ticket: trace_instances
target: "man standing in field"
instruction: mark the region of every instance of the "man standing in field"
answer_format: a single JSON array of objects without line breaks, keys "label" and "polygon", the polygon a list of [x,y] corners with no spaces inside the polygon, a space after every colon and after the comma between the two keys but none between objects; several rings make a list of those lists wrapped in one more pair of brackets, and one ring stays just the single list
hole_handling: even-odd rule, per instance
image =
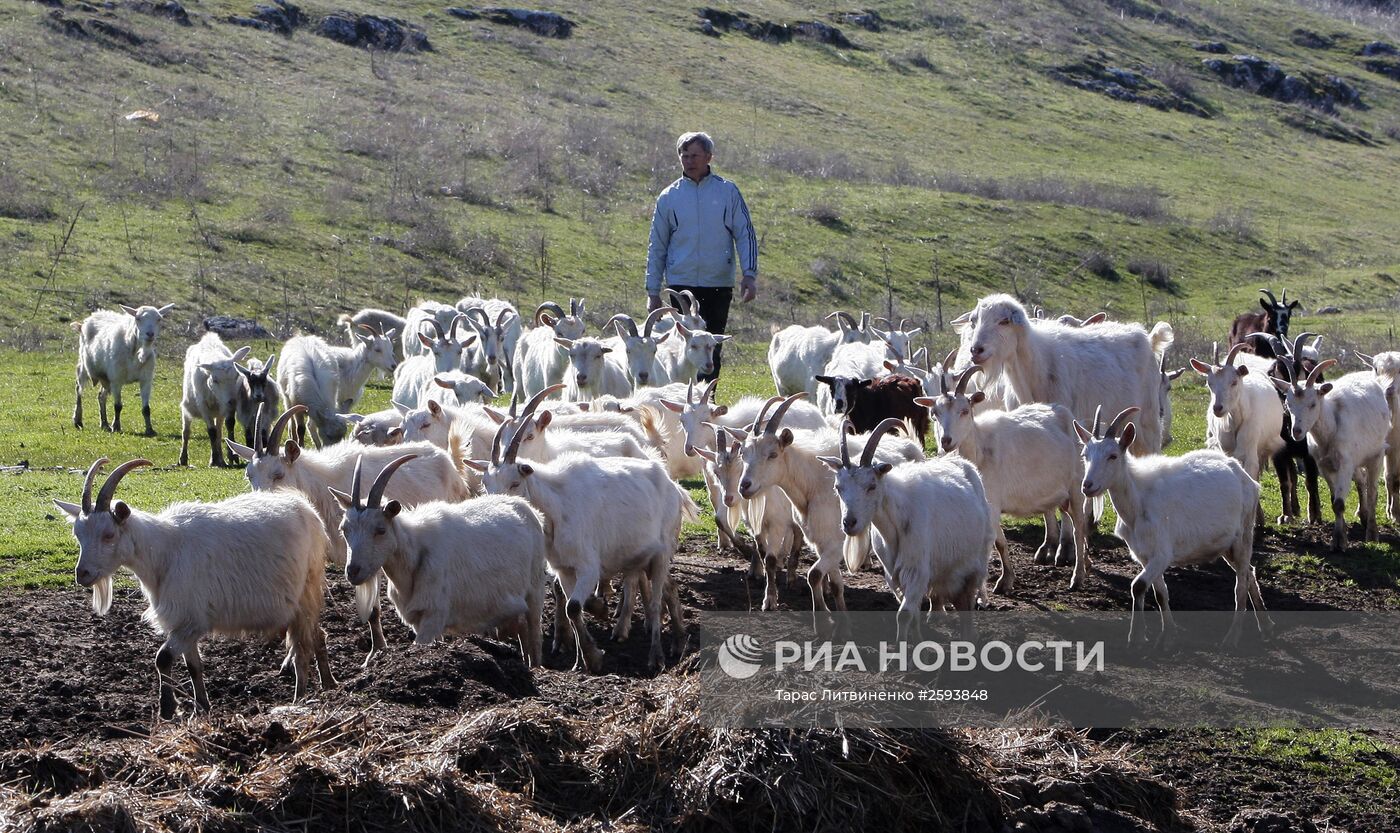
[{"label": "man standing in field", "polygon": [[[733,293],[736,249],[741,273],[741,300],[746,303],[755,298],[758,248],[748,209],[736,185],[710,171],[714,142],[705,132],[690,132],[679,136],[676,146],[683,174],[658,196],[651,226],[646,275],[648,312],[662,306],[660,295],[663,283],[675,291],[690,290],[696,298],[709,333],[724,334]],[[720,366],[720,347],[716,348],[713,374],[698,376],[701,382],[718,377]]]}]

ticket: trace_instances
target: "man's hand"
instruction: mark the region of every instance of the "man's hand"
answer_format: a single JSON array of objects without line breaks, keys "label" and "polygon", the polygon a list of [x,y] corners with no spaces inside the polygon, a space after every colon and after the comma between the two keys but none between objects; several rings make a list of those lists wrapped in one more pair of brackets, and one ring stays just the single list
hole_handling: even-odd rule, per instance
[{"label": "man's hand", "polygon": [[741,302],[746,303],[753,301],[756,296],[756,278],[752,276],[742,278],[741,285]]},{"label": "man's hand", "polygon": [[661,298],[659,294],[649,294],[647,301],[647,309],[648,313],[654,311],[662,306]]}]

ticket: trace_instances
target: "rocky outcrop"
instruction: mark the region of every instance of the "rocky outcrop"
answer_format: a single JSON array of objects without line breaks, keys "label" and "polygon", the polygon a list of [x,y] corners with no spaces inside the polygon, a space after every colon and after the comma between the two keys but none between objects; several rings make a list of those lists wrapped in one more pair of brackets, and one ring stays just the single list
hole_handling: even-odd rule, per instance
[{"label": "rocky outcrop", "polygon": [[380,50],[409,52],[432,51],[432,47],[425,32],[417,26],[402,19],[358,14],[347,11],[336,11],[321,20],[316,29],[316,34],[346,45]]},{"label": "rocky outcrop", "polygon": [[1359,90],[1340,77],[1306,72],[1289,73],[1277,64],[1252,55],[1236,55],[1228,59],[1205,59],[1201,64],[1228,85],[1279,101],[1303,104],[1328,113],[1335,113],[1340,105],[1356,109],[1365,109]]},{"label": "rocky outcrop", "polygon": [[288,36],[296,29],[307,24],[309,20],[299,7],[283,0],[274,0],[272,5],[262,4],[256,5],[252,14],[248,16],[231,16],[225,20],[231,24],[273,32]]},{"label": "rocky outcrop", "polygon": [[1394,45],[1383,41],[1372,41],[1363,46],[1359,52],[1361,56],[1367,57],[1384,55],[1389,56],[1400,55],[1400,49]]},{"label": "rocky outcrop", "polygon": [[577,24],[573,21],[556,12],[502,7],[488,7],[477,9],[471,9],[459,7],[448,7],[447,13],[460,19],[469,20],[484,20],[494,23],[522,28],[541,36],[561,39],[568,38]]},{"label": "rocky outcrop", "polygon": [[271,333],[254,320],[221,315],[215,315],[203,319],[203,326],[206,331],[213,332],[222,337],[240,339],[266,339],[272,337]]},{"label": "rocky outcrop", "polygon": [[788,43],[796,38],[834,46],[845,49],[859,49],[857,45],[848,39],[839,28],[819,21],[804,21],[784,23],[760,19],[741,11],[728,11],[708,7],[697,10],[700,31],[707,35],[716,37],[728,32],[740,33],[752,38],[774,44]]},{"label": "rocky outcrop", "polygon": [[1051,78],[1080,89],[1101,94],[1117,100],[1144,105],[1166,111],[1178,111],[1208,119],[1212,115],[1202,104],[1185,97],[1137,71],[1109,64],[1105,55],[1087,57],[1075,63],[1056,66],[1047,71]]},{"label": "rocky outcrop", "polygon": [[170,19],[180,25],[187,26],[192,26],[187,10],[179,2],[149,2],[149,0],[131,0],[123,4],[123,7],[141,13]]}]

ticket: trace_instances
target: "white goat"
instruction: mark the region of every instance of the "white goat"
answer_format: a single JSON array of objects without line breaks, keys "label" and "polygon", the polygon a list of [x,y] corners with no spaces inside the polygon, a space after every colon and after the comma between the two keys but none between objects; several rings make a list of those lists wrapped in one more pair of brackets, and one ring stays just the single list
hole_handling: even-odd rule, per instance
[{"label": "white goat", "polygon": [[448,446],[451,426],[459,415],[458,409],[448,405],[444,405],[434,400],[427,400],[421,408],[408,409],[394,403],[402,418],[402,443],[427,442],[445,450]]},{"label": "white goat", "polygon": [[[175,305],[171,304],[162,307],[146,306],[135,308],[122,305],[123,313],[101,310],[93,313],[80,323],[71,325],[79,334],[79,355],[76,371],[75,405],[72,420],[75,427],[83,428],[82,395],[85,384],[97,385],[102,429],[121,431],[122,387],[139,382],[146,436],[155,436],[150,417],[150,400],[156,359],[155,342],[163,318]],[[107,414],[107,397],[114,394],[114,421],[109,425]]]},{"label": "white goat", "polygon": [[[1011,594],[1014,587],[1014,573],[1000,516],[1027,517],[1052,514],[1057,508],[1067,513],[1073,537],[1074,567],[1069,588],[1080,589],[1088,575],[1087,528],[1082,487],[1083,469],[1070,411],[1062,405],[1029,404],[1007,411],[992,410],[974,413],[975,407],[986,398],[980,390],[969,395],[965,388],[976,367],[965,369],[952,391],[933,399],[921,397],[914,402],[929,408],[938,425],[942,452],[956,452],[978,468],[985,494],[997,523],[995,544],[1002,563],[1002,573],[992,592]],[[1045,539],[1033,557],[1037,564],[1049,564],[1059,536],[1059,528],[1047,522]]]},{"label": "white goat", "polygon": [[541,620],[546,573],[546,547],[542,518],[523,498],[488,496],[461,502],[431,501],[405,510],[396,499],[380,504],[393,472],[417,455],[406,454],[388,463],[376,477],[363,504],[360,495],[361,467],[357,464],[350,493],[332,490],[345,512],[340,528],[349,548],[345,576],[356,587],[372,581],[382,570],[389,582],[389,595],[402,621],[413,629],[415,644],[428,644],[447,634],[469,635],[497,628],[516,634],[528,667],[541,665]]},{"label": "white goat", "polygon": [[365,415],[352,413],[345,415],[345,420],[355,426],[348,438],[357,443],[374,446],[382,446],[395,445],[403,440],[402,415],[398,409],[392,407]]},{"label": "white goat", "polygon": [[617,335],[602,342],[616,354],[620,351],[625,352],[627,372],[634,388],[667,384],[671,380],[658,352],[672,335],[670,331],[658,334],[653,332],[657,324],[666,314],[678,312],[671,307],[662,307],[650,312],[640,332],[632,317],[622,313],[615,314],[603,327],[604,332],[611,326],[615,328]]},{"label": "white goat", "polygon": [[987,579],[987,554],[997,536],[998,518],[986,498],[978,470],[966,459],[946,457],[898,466],[875,459],[882,436],[903,426],[898,420],[886,419],[870,434],[857,465],[850,460],[845,431],[841,431],[840,458],[825,456],[820,459],[835,472],[835,491],[838,497],[842,531],[856,542],[868,533],[890,588],[900,602],[897,618],[897,640],[905,641],[925,598],[930,598],[935,611],[950,603],[961,613],[964,638],[974,635],[972,616],[976,595]]},{"label": "white goat", "polygon": [[1396,386],[1400,378],[1400,352],[1391,351],[1368,355],[1357,351],[1356,355],[1373,369],[1378,383],[1384,391],[1391,413],[1391,427],[1387,439],[1387,448],[1385,454],[1385,483],[1387,499],[1386,509],[1388,518],[1393,522],[1400,521],[1400,386]]},{"label": "white goat", "polygon": [[450,328],[456,317],[461,313],[457,308],[437,301],[420,300],[414,308],[410,309],[406,317],[405,329],[397,331],[401,341],[401,355],[404,359],[427,352],[425,345],[417,338],[423,327],[428,321],[435,320],[439,328],[444,331]]},{"label": "white goat", "polygon": [[291,494],[244,494],[213,503],[175,503],[154,515],[111,500],[118,484],[129,471],[151,463],[140,458],[120,465],[104,483],[94,503],[91,486],[107,459],[97,460],[87,472],[80,505],[54,500],[71,524],[80,549],[75,576],[80,585],[93,588],[93,609],[105,616],[111,605],[113,574],[124,566],[136,575],[150,606],[143,617],[167,637],[156,656],[161,719],[173,718],[176,706],[172,673],[175,656],[183,656],[192,680],[197,711],[210,709],[198,643],[208,633],[285,635],[295,673],[294,701],[303,698],[308,691],[310,662],[315,659],[322,689],[334,686],[319,618],[323,605],[325,556],[330,545],[317,513],[303,496]]},{"label": "white goat", "polygon": [[887,358],[902,360],[913,356],[912,342],[914,337],[924,330],[921,326],[910,329],[906,329],[909,323],[907,319],[901,319],[899,326],[894,327],[892,322],[881,317],[874,320],[884,322],[891,327],[887,331],[872,327],[871,331],[875,337],[885,344],[887,351]]},{"label": "white goat", "polygon": [[[396,366],[390,334],[379,335],[362,332],[354,334],[355,347],[334,347],[317,336],[295,336],[285,343],[277,369],[277,380],[288,405],[304,405],[311,418],[311,437],[317,447],[337,442],[344,437],[350,424],[343,415],[352,411],[371,372],[377,368],[392,374]],[[298,442],[305,443],[305,417],[299,417],[296,429]]]},{"label": "white goat", "polygon": [[692,329],[677,321],[675,328],[677,337],[662,343],[657,352],[657,363],[667,380],[673,382],[686,382],[695,380],[697,376],[707,376],[714,373],[716,350],[727,341],[732,340],[733,336],[713,334],[707,331]]},{"label": "white goat", "polygon": [[[347,342],[353,344],[356,332],[363,330],[380,334],[392,332],[401,333],[409,333],[405,317],[380,309],[364,308],[353,314],[341,314],[337,322],[345,329]],[[404,359],[402,343],[395,341],[395,359],[401,363]]]},{"label": "white goat", "polygon": [[467,316],[459,315],[446,331],[438,327],[436,319],[426,321],[436,329],[436,335],[431,337],[421,332],[417,336],[429,352],[408,358],[398,366],[394,373],[392,400],[416,408],[420,401],[434,386],[434,376],[450,372],[461,372],[465,352],[478,337],[473,334],[459,339],[457,335],[459,326],[467,321]]},{"label": "white goat", "polygon": [[608,354],[614,352],[597,339],[586,337],[574,340],[556,338],[555,342],[567,351],[569,365],[564,375],[564,394],[567,399],[582,401],[591,401],[601,396],[627,397],[633,392],[624,365],[608,361]]},{"label": "white goat", "polygon": [[[744,465],[739,490],[741,497],[751,500],[766,488],[777,486],[793,504],[793,511],[807,542],[817,555],[817,561],[807,574],[814,611],[825,611],[824,587],[831,589],[837,610],[846,610],[840,567],[843,556],[848,569],[854,572],[864,564],[869,546],[856,539],[848,542],[841,529],[833,476],[818,458],[837,453],[840,440],[836,431],[828,429],[795,433],[789,428],[779,429],[791,403],[806,395],[800,392],[785,399],[764,426],[752,425],[741,450]],[[922,449],[909,439],[890,444],[882,452],[881,461],[893,463],[923,459]]]},{"label": "white goat", "polygon": [[547,302],[540,304],[535,313],[533,328],[523,334],[517,344],[512,365],[517,383],[514,393],[522,399],[528,399],[544,388],[562,381],[569,362],[567,352],[554,341],[559,338],[571,340],[582,338],[585,332],[584,298],[570,300],[570,312],[567,316],[558,304]]},{"label": "white goat", "polygon": [[[668,578],[682,522],[698,518],[698,508],[685,490],[669,479],[663,465],[654,461],[614,458],[601,459],[575,453],[541,464],[517,462],[520,435],[500,452],[500,432],[490,461],[472,461],[473,466],[486,472],[482,480],[488,493],[523,496],[544,516],[548,564],[557,576],[567,601],[556,597],[555,645],[562,639],[562,617],[566,614],[574,634],[580,660],[592,674],[601,671],[602,655],[594,644],[582,618],[583,605],[601,583],[615,576],[643,572],[651,584],[647,616],[650,638],[649,666],[657,670],[666,660],[661,637],[661,610],[664,602],[670,609],[675,647],[679,649],[683,628],[676,587]],[[619,617],[614,633],[624,632],[630,618]],[[620,505],[628,508],[624,514],[616,510]],[[630,590],[624,600],[630,603]]]},{"label": "white goat", "polygon": [[499,389],[511,390],[515,387],[511,362],[522,334],[522,320],[516,308],[504,300],[464,297],[457,302],[456,308],[467,316],[480,337],[476,349],[469,355],[463,368]]},{"label": "white goat", "polygon": [[[662,405],[670,412],[674,413],[683,432],[683,453],[693,459],[697,448],[711,449],[715,447],[715,425],[737,429],[751,426],[769,400],[752,396],[742,398],[730,406],[715,404],[713,400],[717,380],[712,380],[702,388],[697,398],[693,382],[686,384],[685,401],[669,397],[661,400]],[[825,427],[826,421],[816,407],[805,401],[793,401],[783,419],[789,428],[813,430]]]},{"label": "white goat", "polygon": [[499,394],[481,380],[476,377],[458,370],[448,372],[436,374],[421,394],[420,401],[430,400],[450,405],[463,406],[470,404],[486,404],[494,401]]},{"label": "white goat", "polygon": [[1364,541],[1378,541],[1376,520],[1377,483],[1391,430],[1391,414],[1385,391],[1371,371],[1350,373],[1332,382],[1316,384],[1318,374],[1338,362],[1329,358],[1316,365],[1301,385],[1293,380],[1274,379],[1274,384],[1285,396],[1286,407],[1292,421],[1293,439],[1300,440],[1307,436],[1309,449],[1329,487],[1334,515],[1333,550],[1344,551],[1347,546],[1347,527],[1343,516],[1346,496],[1352,483],[1356,483]]},{"label": "white goat", "polygon": [[1155,453],[1161,450],[1159,365],[1155,355],[1171,338],[1171,327],[1163,322],[1154,327],[1151,338],[1141,326],[1107,322],[1088,327],[1076,328],[1049,321],[1032,323],[1023,305],[1009,295],[991,295],[980,300],[975,310],[958,320],[970,361],[982,368],[991,382],[1005,376],[1009,406],[1038,402],[1066,405],[1077,419],[1086,420],[1099,408],[1115,413],[1133,405],[1144,409],[1138,418],[1140,429],[1136,431],[1134,453]]},{"label": "white goat", "polygon": [[[1250,477],[1258,482],[1263,468],[1285,444],[1281,436],[1284,408],[1267,373],[1274,363],[1273,359],[1245,354],[1250,360],[1244,360],[1240,353],[1246,344],[1240,343],[1230,348],[1223,363],[1216,366],[1192,357],[1190,364],[1205,380],[1210,393],[1207,420],[1208,447],[1216,447],[1239,462]],[[1265,518],[1261,508],[1256,521],[1262,526]],[[1241,358],[1241,364],[1235,364],[1237,357]]]},{"label": "white goat", "polygon": [[1225,641],[1230,647],[1238,643],[1246,603],[1252,601],[1260,631],[1268,633],[1272,628],[1251,563],[1256,509],[1261,489],[1238,462],[1215,450],[1196,450],[1175,458],[1158,454],[1135,456],[1128,454],[1137,427],[1128,421],[1136,409],[1128,408],[1116,415],[1102,435],[1090,430],[1076,420],[1074,429],[1084,444],[1085,471],[1083,491],[1090,498],[1108,492],[1117,516],[1115,534],[1127,544],[1131,556],[1142,568],[1131,584],[1132,606],[1128,644],[1133,644],[1140,612],[1144,612],[1147,588],[1151,587],[1161,611],[1163,631],[1158,644],[1169,643],[1175,630],[1164,573],[1169,567],[1198,564],[1222,557],[1235,572],[1235,615]]},{"label": "white goat", "polygon": [[810,396],[816,396],[817,387],[813,377],[824,370],[838,344],[855,342],[870,343],[870,337],[848,313],[839,311],[828,314],[827,319],[836,318],[840,331],[835,333],[823,326],[792,325],[779,329],[775,323],[770,329],[772,336],[767,355],[769,366],[778,395],[787,396],[800,391],[806,392]]},{"label": "white goat", "polygon": [[[465,500],[469,493],[452,460],[440,449],[426,443],[379,447],[342,443],[317,451],[305,450],[292,439],[281,445],[282,435],[287,423],[305,406],[293,406],[279,416],[266,437],[255,432],[258,446],[250,447],[226,441],[231,451],[246,460],[245,476],[255,491],[296,490],[311,500],[332,543],[326,557],[331,564],[344,565],[346,558],[345,541],[338,531],[343,509],[327,489],[334,487],[344,491],[350,487],[357,459],[362,459],[365,471],[376,474],[394,458],[406,453],[416,454],[418,458],[395,482],[391,497],[409,506],[433,500]],[[377,582],[357,588],[357,603],[361,611],[370,610],[371,650],[365,661],[366,665],[386,646],[382,630]]]},{"label": "white goat", "polygon": [[216,333],[208,332],[201,340],[187,348],[184,362],[181,406],[182,416],[182,430],[179,466],[187,466],[192,421],[198,419],[205,423],[211,447],[210,467],[224,467],[222,436],[225,426],[232,434],[232,423],[236,416],[238,393],[242,386],[242,379],[236,366],[250,351],[249,346],[240,347],[237,352],[231,352]]},{"label": "white goat", "polygon": [[[253,434],[258,411],[260,407],[267,413],[281,412],[282,408],[282,395],[281,390],[272,374],[276,359],[276,355],[270,355],[265,363],[251,358],[246,364],[235,366],[241,378],[237,393],[235,411],[237,423],[242,425],[244,430],[244,445],[254,445]],[[234,429],[230,424],[229,431]]]}]

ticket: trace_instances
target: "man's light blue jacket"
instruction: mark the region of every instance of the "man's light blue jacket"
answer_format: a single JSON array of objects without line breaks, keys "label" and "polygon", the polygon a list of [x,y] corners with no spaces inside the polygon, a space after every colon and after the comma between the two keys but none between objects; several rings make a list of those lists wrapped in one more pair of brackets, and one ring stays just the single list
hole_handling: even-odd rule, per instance
[{"label": "man's light blue jacket", "polygon": [[757,275],[758,246],[747,207],[736,185],[712,172],[696,183],[683,176],[666,188],[658,198],[651,227],[646,276],[646,290],[649,295],[659,294],[663,284],[685,286],[722,287],[734,285],[734,256],[737,249],[742,274],[745,278]]}]

